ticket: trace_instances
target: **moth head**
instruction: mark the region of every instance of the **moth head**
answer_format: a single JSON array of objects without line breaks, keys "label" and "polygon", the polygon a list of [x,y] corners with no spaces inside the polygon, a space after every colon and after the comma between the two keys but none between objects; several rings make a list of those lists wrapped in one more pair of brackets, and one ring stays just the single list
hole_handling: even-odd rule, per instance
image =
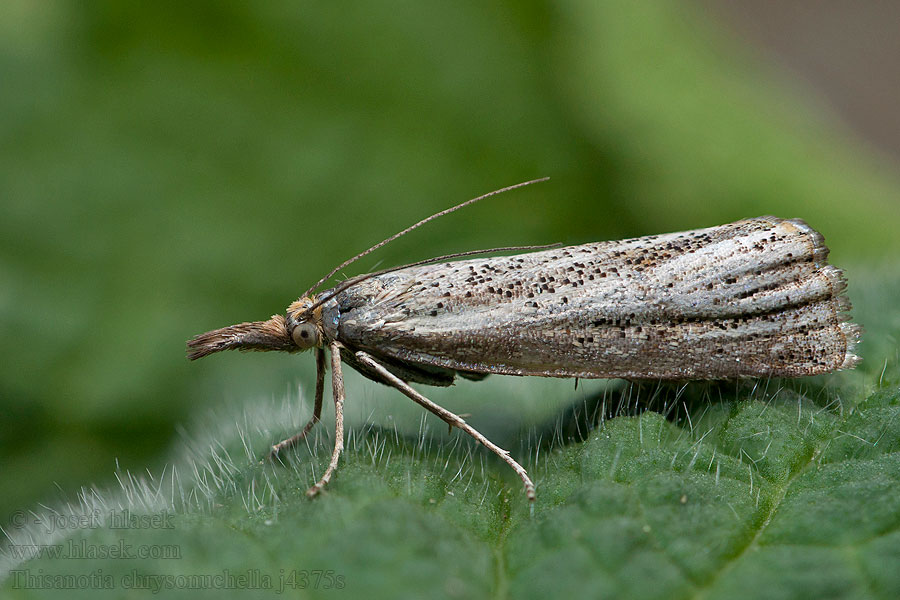
[{"label": "moth head", "polygon": [[287,310],[286,327],[297,350],[302,351],[316,346],[320,346],[322,342],[322,337],[320,324],[321,320],[321,307],[310,309],[314,304],[314,299],[307,297],[303,297],[290,305]]},{"label": "moth head", "polygon": [[242,323],[200,334],[187,342],[188,359],[195,360],[219,351],[232,349],[262,351],[281,351],[294,352],[299,350],[292,340],[285,317],[278,315],[274,315],[268,321],[250,322]]},{"label": "moth head", "polygon": [[306,350],[314,346],[319,345],[319,340],[318,329],[314,323],[308,322],[302,322],[296,324],[291,331],[291,338],[299,350]]}]

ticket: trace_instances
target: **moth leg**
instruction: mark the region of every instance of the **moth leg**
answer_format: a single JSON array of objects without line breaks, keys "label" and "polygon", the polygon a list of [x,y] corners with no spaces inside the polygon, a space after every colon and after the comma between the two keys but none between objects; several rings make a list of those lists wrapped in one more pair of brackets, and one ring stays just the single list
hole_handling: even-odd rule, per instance
[{"label": "moth leg", "polygon": [[306,491],[306,495],[311,498],[317,495],[328,483],[338,463],[339,457],[344,447],[343,440],[344,436],[343,417],[344,389],[340,353],[342,345],[335,341],[330,344],[332,369],[332,386],[335,405],[335,442],[330,462],[320,480]]},{"label": "moth leg", "polygon": [[305,437],[314,425],[319,422],[323,402],[324,382],[326,366],[325,359],[325,352],[323,348],[316,348],[316,363],[317,371],[315,391],[314,409],[312,417],[300,432],[272,446],[271,450],[266,458],[269,460],[274,460],[281,450],[292,447],[305,438]]},{"label": "moth leg", "polygon": [[391,385],[408,397],[445,421],[451,427],[456,426],[497,455],[514,470],[523,482],[528,500],[532,502],[536,499],[534,484],[523,467],[510,456],[509,452],[497,446],[482,434],[469,425],[459,416],[451,412],[423,396],[405,382],[394,375],[368,354],[359,350],[355,355],[359,361],[370,367],[380,375],[386,383]]}]

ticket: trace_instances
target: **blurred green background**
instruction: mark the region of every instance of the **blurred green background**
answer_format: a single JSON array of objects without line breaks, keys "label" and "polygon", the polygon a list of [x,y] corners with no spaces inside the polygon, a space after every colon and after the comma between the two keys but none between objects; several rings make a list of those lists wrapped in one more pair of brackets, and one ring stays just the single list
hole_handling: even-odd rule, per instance
[{"label": "blurred green background", "polygon": [[[896,281],[900,218],[895,165],[840,126],[813,94],[754,52],[699,4],[684,2],[539,2],[372,3],[68,2],[9,0],[0,4],[0,421],[1,514],[40,502],[52,504],[84,485],[110,483],[115,467],[159,472],[180,426],[225,402],[284,396],[311,381],[312,357],[229,354],[190,365],[184,357],[184,340],[206,330],[279,312],[330,267],[422,217],[482,193],[524,180],[549,175],[549,182],[491,200],[433,223],[356,264],[348,274],[466,249],[561,241],[567,244],[709,226],[760,214],[805,218],[826,235],[835,263],[847,268],[853,301],[856,282]],[[894,304],[856,304],[867,330],[864,373],[878,373],[892,346],[865,317],[897,320]]]}]

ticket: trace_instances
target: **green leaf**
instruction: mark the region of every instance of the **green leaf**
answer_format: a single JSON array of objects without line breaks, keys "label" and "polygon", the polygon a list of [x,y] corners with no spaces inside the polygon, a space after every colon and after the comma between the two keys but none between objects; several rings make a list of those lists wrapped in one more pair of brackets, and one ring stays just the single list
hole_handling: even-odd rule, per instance
[{"label": "green leaf", "polygon": [[[838,391],[812,382],[610,386],[594,391],[560,421],[552,419],[523,437],[528,441],[520,452],[539,487],[533,516],[518,479],[500,462],[430,419],[421,432],[370,424],[351,428],[340,470],[322,497],[310,501],[303,493],[327,462],[331,443],[320,424],[309,446],[298,449],[282,464],[259,464],[257,459],[297,416],[289,404],[260,403],[228,409],[187,436],[186,455],[158,479],[121,474],[122,491],[84,494],[78,513],[99,516],[94,528],[63,528],[48,536],[32,526],[9,532],[16,543],[56,544],[64,558],[35,558],[15,566],[2,590],[12,598],[50,598],[57,590],[21,587],[36,578],[101,574],[112,587],[111,598],[136,581],[161,588],[168,598],[191,594],[216,598],[222,592],[210,577],[217,575],[237,586],[258,586],[273,594],[283,582],[314,597],[332,594],[323,575],[347,592],[382,597],[542,597],[567,595],[631,598],[838,598],[895,597],[900,591],[900,456],[900,395],[895,384],[885,385],[854,406],[838,400]],[[175,555],[174,559],[70,558],[73,551],[97,553],[122,548]],[[163,527],[112,528],[108,520],[126,510],[156,517]],[[484,383],[493,398],[518,388],[518,380],[497,378],[497,383]],[[95,597],[96,590],[73,590],[73,597]]]}]

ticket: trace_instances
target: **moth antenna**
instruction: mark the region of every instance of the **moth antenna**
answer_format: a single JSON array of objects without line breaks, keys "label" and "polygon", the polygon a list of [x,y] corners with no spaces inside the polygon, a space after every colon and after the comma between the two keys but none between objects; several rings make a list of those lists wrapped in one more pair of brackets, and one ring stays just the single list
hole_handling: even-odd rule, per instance
[{"label": "moth antenna", "polygon": [[316,289],[340,270],[348,266],[357,260],[434,219],[448,214],[479,201],[505,192],[548,180],[549,176],[520,183],[499,189],[461,203],[457,205],[434,214],[395,234],[340,264],[332,270],[304,293],[301,297],[310,297]]},{"label": "moth antenna", "polygon": [[442,261],[460,257],[498,252],[516,252],[556,248],[563,245],[558,242],[553,244],[541,245],[500,247],[496,248],[476,250],[460,252],[434,257],[365,274],[350,278],[335,287],[331,294],[325,296],[306,308],[303,312],[308,312],[320,306],[341,292],[370,278],[398,270]]}]

